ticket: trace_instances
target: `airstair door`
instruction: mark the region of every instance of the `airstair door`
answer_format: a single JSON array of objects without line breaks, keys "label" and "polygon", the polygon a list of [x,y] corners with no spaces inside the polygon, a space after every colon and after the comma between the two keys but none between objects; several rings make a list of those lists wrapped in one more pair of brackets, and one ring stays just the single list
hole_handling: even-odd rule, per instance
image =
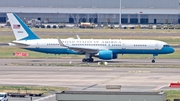
[{"label": "airstair door", "polygon": [[158,50],[159,50],[159,45],[156,43],[155,49]]},{"label": "airstair door", "polygon": [[126,47],[125,43],[122,43],[122,49],[126,49]]},{"label": "airstair door", "polygon": [[39,48],[39,43],[37,41],[36,48]]}]

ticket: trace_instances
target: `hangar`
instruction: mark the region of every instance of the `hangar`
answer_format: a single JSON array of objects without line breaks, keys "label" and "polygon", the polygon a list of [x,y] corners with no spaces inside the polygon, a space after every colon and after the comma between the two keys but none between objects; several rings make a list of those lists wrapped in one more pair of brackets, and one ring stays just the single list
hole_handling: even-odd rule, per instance
[{"label": "hangar", "polygon": [[175,24],[180,23],[180,4],[179,6],[180,1],[178,0],[0,0],[0,23],[2,23],[6,22],[7,18],[6,16],[6,12],[10,12],[17,13],[22,19],[25,18],[29,20],[35,18],[42,21],[47,21],[53,23],[57,22],[70,23],[90,22],[97,23],[111,23],[118,24],[120,20],[120,11],[121,13],[121,20],[122,24]]}]

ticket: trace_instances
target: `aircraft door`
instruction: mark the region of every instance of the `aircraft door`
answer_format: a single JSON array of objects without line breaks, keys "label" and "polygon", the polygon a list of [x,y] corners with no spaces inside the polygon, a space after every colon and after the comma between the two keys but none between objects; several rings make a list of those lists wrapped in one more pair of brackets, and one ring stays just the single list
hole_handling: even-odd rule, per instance
[{"label": "aircraft door", "polygon": [[37,42],[36,44],[36,48],[39,48],[39,43]]},{"label": "aircraft door", "polygon": [[155,48],[157,50],[159,50],[159,46],[158,43],[156,43]]},{"label": "aircraft door", "polygon": [[122,49],[126,49],[125,43],[122,43]]}]

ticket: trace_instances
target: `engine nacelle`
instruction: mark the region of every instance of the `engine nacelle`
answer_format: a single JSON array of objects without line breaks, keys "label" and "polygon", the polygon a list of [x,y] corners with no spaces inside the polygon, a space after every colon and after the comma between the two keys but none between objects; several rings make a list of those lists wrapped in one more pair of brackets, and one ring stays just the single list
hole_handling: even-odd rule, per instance
[{"label": "engine nacelle", "polygon": [[113,52],[110,50],[106,50],[102,51],[99,51],[98,56],[100,59],[107,60],[113,59]]}]

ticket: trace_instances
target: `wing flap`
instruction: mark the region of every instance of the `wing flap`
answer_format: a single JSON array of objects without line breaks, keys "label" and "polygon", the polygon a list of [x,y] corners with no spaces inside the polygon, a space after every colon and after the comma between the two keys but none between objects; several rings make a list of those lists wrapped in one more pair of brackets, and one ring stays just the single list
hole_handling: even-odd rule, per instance
[{"label": "wing flap", "polygon": [[98,53],[99,50],[97,49],[84,48],[80,47],[67,47],[70,49],[74,51],[80,52],[81,53],[85,53],[83,52],[88,53]]}]

